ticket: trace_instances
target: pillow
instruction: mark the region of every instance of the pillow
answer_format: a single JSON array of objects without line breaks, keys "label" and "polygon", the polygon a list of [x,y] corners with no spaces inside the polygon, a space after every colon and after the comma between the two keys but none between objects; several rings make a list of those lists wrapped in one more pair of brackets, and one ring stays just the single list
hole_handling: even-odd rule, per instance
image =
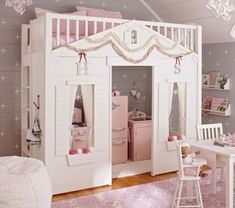
[{"label": "pillow", "polygon": [[[35,11],[36,17],[39,17],[45,14],[45,13],[60,14],[58,13],[53,11],[40,8],[35,8]],[[61,13],[64,14],[75,15],[82,16],[86,16],[87,12],[85,11],[74,11],[76,12],[66,13]]]},{"label": "pillow", "polygon": [[[86,7],[77,7],[75,8],[79,11],[85,11],[87,16],[99,17],[108,18],[122,19],[122,16],[120,12],[115,11],[111,11],[99,9]],[[94,23],[90,22],[88,24],[88,35],[90,35],[94,34]],[[97,25],[97,32],[99,32],[103,31],[103,28],[102,23],[98,22]],[[111,28],[111,23],[106,23],[105,28],[106,26],[106,30],[107,29]]]},{"label": "pillow", "polygon": [[[48,10],[40,8],[35,8],[35,11],[36,17],[39,17],[45,14],[46,13],[59,14],[53,11]],[[71,35],[75,35],[76,33],[76,21],[74,20],[70,20],[70,33]],[[67,27],[66,20],[61,20],[60,23],[60,33],[62,34],[66,34],[66,29]],[[85,11],[75,11],[77,12],[67,13],[62,13],[65,14],[81,16],[86,16],[87,12]],[[55,19],[53,19],[52,26],[52,32],[55,33],[57,32],[57,20]],[[82,31],[80,30],[79,30],[80,32]]]},{"label": "pillow", "polygon": [[111,11],[99,9],[86,7],[77,7],[75,8],[79,11],[86,11],[87,16],[101,17],[108,18],[112,18],[121,19],[122,17],[121,13],[116,11]]}]

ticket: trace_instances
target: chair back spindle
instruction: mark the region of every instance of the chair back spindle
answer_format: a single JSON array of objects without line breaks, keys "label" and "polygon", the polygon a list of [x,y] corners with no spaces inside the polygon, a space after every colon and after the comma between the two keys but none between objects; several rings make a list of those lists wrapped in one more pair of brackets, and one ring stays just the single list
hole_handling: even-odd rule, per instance
[{"label": "chair back spindle", "polygon": [[205,124],[197,125],[197,129],[198,139],[200,141],[207,141],[218,138],[223,134],[223,130],[222,123],[215,123],[213,124]]}]

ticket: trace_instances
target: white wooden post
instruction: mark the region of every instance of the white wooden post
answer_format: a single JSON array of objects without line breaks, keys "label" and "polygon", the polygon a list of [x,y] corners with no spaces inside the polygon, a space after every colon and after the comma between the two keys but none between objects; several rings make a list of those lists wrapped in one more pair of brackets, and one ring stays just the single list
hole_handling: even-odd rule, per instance
[{"label": "white wooden post", "polygon": [[55,19],[57,20],[56,23],[57,21],[57,25],[56,38],[56,46],[58,47],[60,44],[60,19],[59,18]]},{"label": "white wooden post", "polygon": [[70,41],[70,20],[68,19],[66,19],[66,43],[67,45]]},{"label": "white wooden post", "polygon": [[201,96],[202,98],[202,28],[203,27],[199,26],[197,28],[197,47],[198,61],[197,74],[198,78],[197,82],[198,86],[198,104],[198,124],[201,124],[201,116],[202,108],[201,106],[202,100]]}]

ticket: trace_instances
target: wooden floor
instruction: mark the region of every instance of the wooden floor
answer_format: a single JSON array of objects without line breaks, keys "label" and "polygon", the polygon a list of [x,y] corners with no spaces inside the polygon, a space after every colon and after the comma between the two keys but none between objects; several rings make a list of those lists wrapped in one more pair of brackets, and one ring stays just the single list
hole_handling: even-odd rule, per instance
[{"label": "wooden floor", "polygon": [[173,173],[168,173],[160,175],[155,176],[153,177],[148,173],[143,174],[129,177],[125,177],[121,178],[113,179],[113,183],[112,186],[103,186],[101,187],[88,189],[79,191],[62,194],[56,195],[53,198],[53,202],[70,199],[75,197],[88,195],[100,192],[117,189],[128,187],[135,185],[147,183],[155,181],[157,181],[171,178],[175,176],[176,176],[176,172],[171,172]]}]

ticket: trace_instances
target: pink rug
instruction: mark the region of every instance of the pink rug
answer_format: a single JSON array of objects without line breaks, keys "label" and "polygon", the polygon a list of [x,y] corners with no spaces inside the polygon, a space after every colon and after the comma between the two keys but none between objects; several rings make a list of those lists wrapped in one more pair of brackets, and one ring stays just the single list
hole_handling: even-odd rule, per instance
[{"label": "pink rug", "polygon": [[[79,197],[69,200],[53,203],[52,208],[171,208],[177,178],[173,178],[166,180],[158,181],[146,184],[138,185],[126,188],[98,193],[93,195]],[[212,188],[209,179],[206,178],[201,180],[201,185],[203,201],[205,208],[225,208],[225,183],[217,183],[217,194],[215,195],[211,194]]]}]

